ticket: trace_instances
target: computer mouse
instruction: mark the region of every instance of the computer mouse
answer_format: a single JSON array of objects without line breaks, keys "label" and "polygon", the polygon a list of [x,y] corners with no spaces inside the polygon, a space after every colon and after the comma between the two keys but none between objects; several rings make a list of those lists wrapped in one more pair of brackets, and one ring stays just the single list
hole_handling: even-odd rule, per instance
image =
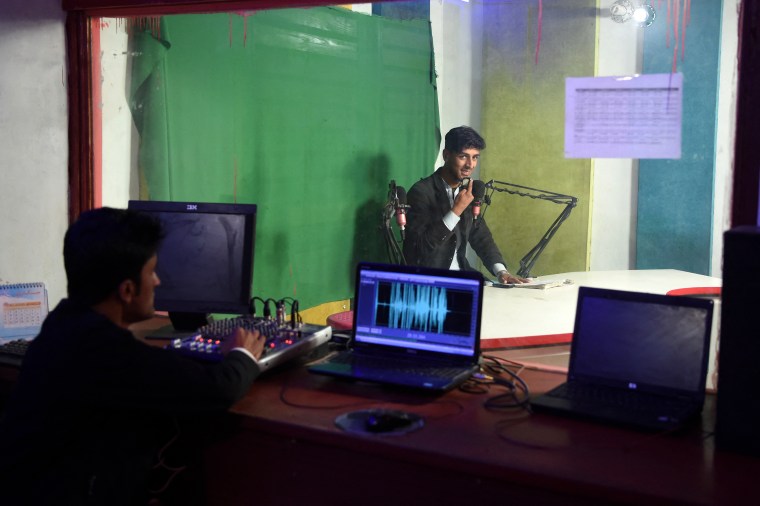
[{"label": "computer mouse", "polygon": [[397,411],[379,411],[368,414],[365,420],[365,429],[369,432],[378,433],[391,432],[408,427],[418,421],[419,417],[413,416],[408,413]]}]

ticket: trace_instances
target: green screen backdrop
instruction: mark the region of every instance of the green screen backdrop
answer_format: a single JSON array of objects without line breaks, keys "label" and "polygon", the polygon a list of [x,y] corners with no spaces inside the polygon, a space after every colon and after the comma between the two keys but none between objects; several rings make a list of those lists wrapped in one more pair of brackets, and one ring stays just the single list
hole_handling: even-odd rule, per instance
[{"label": "green screen backdrop", "polygon": [[428,174],[434,166],[440,139],[431,32],[428,20],[401,21],[355,13],[342,8],[278,9],[251,13],[165,16],[159,33],[139,32],[132,39],[131,109],[140,137],[141,198],[153,200],[254,203],[258,205],[254,271],[254,294],[261,297],[295,297],[303,309],[325,302],[350,298],[353,294],[353,268],[358,260],[388,261],[379,227],[390,180],[414,181]]}]

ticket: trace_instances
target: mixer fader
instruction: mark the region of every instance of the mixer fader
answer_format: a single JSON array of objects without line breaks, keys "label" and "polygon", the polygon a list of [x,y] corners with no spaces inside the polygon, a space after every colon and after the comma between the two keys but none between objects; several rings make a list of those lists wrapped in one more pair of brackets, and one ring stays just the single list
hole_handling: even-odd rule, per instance
[{"label": "mixer fader", "polygon": [[239,327],[249,330],[258,330],[266,339],[264,355],[258,361],[262,370],[269,369],[289,360],[302,356],[331,339],[331,327],[302,323],[288,323],[279,318],[245,316],[232,318],[217,320],[200,328],[196,334],[187,337],[175,339],[166,347],[189,357],[207,361],[220,361],[223,356],[224,339]]}]

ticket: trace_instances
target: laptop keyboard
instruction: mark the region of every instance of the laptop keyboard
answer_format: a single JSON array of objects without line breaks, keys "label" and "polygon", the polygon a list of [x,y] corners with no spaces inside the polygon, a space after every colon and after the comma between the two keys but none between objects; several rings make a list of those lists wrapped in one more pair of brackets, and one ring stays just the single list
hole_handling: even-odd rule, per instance
[{"label": "laptop keyboard", "polygon": [[405,363],[396,359],[386,359],[374,357],[360,356],[349,353],[338,354],[338,355],[331,359],[331,362],[350,366],[356,368],[378,369],[394,374],[425,377],[454,378],[462,374],[462,368],[438,366],[431,365],[427,366],[419,363]]},{"label": "laptop keyboard", "polygon": [[561,385],[548,394],[552,396],[568,399],[575,403],[582,404],[604,405],[624,408],[631,411],[644,412],[667,412],[686,405],[682,400],[650,394],[645,394],[639,391],[621,389],[599,385],[585,384],[569,382]]}]

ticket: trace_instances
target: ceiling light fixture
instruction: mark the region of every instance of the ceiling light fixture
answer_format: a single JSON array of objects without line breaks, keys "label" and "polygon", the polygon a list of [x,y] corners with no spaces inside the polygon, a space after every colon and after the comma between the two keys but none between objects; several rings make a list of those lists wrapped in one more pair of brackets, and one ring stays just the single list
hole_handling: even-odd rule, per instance
[{"label": "ceiling light fixture", "polygon": [[655,11],[652,5],[648,3],[648,0],[636,0],[635,2],[631,0],[618,0],[610,6],[610,14],[613,21],[619,23],[624,23],[632,19],[638,26],[643,27],[650,26],[656,17]]},{"label": "ceiling light fixture", "polygon": [[647,3],[643,3],[634,9],[633,15],[633,19],[639,26],[644,27],[650,26],[653,22],[656,16],[653,6]]}]

